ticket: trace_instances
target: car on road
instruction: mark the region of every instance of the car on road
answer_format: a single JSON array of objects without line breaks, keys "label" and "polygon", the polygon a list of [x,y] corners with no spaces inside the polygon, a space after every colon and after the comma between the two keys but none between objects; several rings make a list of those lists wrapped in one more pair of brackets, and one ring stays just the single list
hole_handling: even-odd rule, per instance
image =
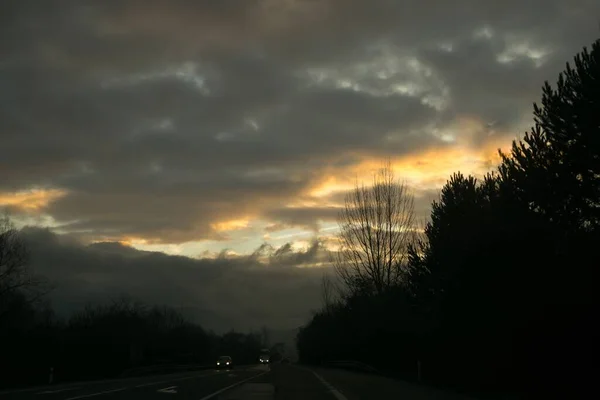
[{"label": "car on road", "polygon": [[262,354],[259,358],[259,362],[262,364],[268,364],[270,361],[270,356],[267,354]]},{"label": "car on road", "polygon": [[228,369],[232,369],[234,366],[232,358],[229,356],[220,356],[217,361],[216,363],[217,369],[221,369],[225,368]]}]

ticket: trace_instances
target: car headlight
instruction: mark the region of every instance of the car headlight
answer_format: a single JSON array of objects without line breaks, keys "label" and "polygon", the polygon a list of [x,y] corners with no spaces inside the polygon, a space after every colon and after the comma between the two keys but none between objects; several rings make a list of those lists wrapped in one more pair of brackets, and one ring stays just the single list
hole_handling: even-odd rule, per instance
[{"label": "car headlight", "polygon": [[231,362],[226,362],[227,365],[231,364],[229,363]]},{"label": "car headlight", "polygon": [[217,362],[217,365],[220,365],[220,362]]}]

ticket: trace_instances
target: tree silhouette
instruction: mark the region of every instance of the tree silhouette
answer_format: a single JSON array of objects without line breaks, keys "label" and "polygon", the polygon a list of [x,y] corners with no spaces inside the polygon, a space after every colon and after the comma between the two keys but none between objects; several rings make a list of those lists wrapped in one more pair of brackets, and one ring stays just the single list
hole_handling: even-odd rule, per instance
[{"label": "tree silhouette", "polygon": [[4,215],[0,220],[0,327],[15,311],[18,315],[20,310],[39,299],[46,293],[48,289],[44,284],[44,280],[40,277],[32,274],[29,267],[30,255],[25,242],[18,231],[13,224],[8,215]]},{"label": "tree silhouette", "polygon": [[574,58],[574,69],[568,62],[564,72],[559,75],[556,90],[546,81],[544,86],[541,106],[534,104],[534,114],[536,125],[524,138],[522,142],[514,142],[509,156],[500,152],[503,161],[500,170],[502,177],[513,188],[513,194],[534,211],[542,214],[550,221],[556,224],[565,232],[573,232],[578,230],[597,231],[600,227],[600,143],[599,111],[600,105],[600,39],[592,45],[591,52],[586,48]]},{"label": "tree silhouette", "polygon": [[[585,398],[595,378],[596,362],[592,355],[600,335],[595,318],[600,310],[593,293],[597,292],[598,244],[600,240],[600,41],[596,41],[589,52],[585,49],[559,78],[556,91],[547,83],[543,86],[542,106],[534,105],[535,126],[522,141],[514,140],[511,154],[503,154],[498,170],[479,180],[459,173],[453,174],[442,189],[439,200],[432,204],[431,220],[426,226],[424,239],[412,244],[407,251],[409,264],[401,284],[388,291],[357,291],[319,312],[299,332],[297,341],[300,358],[303,362],[318,363],[346,359],[377,363],[381,370],[414,379],[413,361],[420,360],[425,381],[488,393],[517,392],[528,398],[554,397]],[[379,352],[393,357],[393,365],[375,356]],[[357,204],[367,204],[362,193],[357,189]],[[349,274],[359,282],[369,281],[364,275]],[[357,229],[350,233],[369,231]]]},{"label": "tree silhouette", "polygon": [[[530,252],[539,258],[523,268],[533,295],[528,302],[529,308],[536,310],[534,317],[526,326],[527,336],[523,353],[527,355],[525,364],[540,386],[550,377],[556,382],[575,383],[592,370],[591,362],[582,356],[592,348],[599,331],[590,316],[598,314],[598,308],[595,298],[598,262],[597,244],[600,240],[600,112],[600,40],[596,40],[590,51],[586,48],[574,58],[574,68],[567,63],[565,71],[559,75],[555,90],[546,82],[544,86],[541,106],[534,105],[535,127],[520,141],[514,141],[510,154],[502,154],[502,163],[499,168],[502,189],[511,199],[515,210],[524,215],[537,226],[538,236],[546,237],[544,245],[531,246]],[[567,366],[578,365],[577,372]]]},{"label": "tree silhouette", "polygon": [[354,190],[346,196],[344,208],[339,217],[339,240],[342,248],[336,253],[335,269],[350,294],[362,292],[371,293],[381,293],[399,283],[404,273],[408,256],[408,248],[414,239],[415,234],[414,199],[407,186],[396,181],[389,165],[375,173],[372,186],[356,186]]}]

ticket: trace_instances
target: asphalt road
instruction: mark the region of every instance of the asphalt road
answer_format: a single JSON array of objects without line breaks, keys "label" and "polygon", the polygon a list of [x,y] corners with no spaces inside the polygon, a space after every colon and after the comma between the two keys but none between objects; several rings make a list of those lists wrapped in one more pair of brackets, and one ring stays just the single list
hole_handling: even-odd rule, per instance
[{"label": "asphalt road", "polygon": [[262,365],[239,367],[233,370],[208,370],[167,375],[140,377],[98,382],[75,383],[10,391],[0,392],[0,400],[187,400],[298,400],[302,399],[319,400],[405,399],[416,400],[424,399],[463,400],[464,397],[377,376],[339,370],[321,369],[311,369],[294,365],[274,364],[269,366]]}]

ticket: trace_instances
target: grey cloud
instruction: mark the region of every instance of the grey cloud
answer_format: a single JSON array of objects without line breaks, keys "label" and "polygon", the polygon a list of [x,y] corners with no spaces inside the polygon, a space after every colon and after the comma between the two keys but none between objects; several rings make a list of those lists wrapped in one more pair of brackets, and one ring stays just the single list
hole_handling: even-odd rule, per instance
[{"label": "grey cloud", "polygon": [[156,242],[175,243],[209,238],[218,239],[223,238],[211,229],[211,223],[243,217],[248,213],[254,212],[258,204],[268,208],[280,204],[285,194],[289,195],[303,186],[293,182],[241,182],[240,186],[235,185],[236,180],[232,179],[225,188],[218,182],[210,181],[207,185],[200,182],[188,182],[161,185],[148,182],[148,186],[142,186],[138,183],[135,187],[118,192],[117,189],[92,188],[89,193],[85,191],[73,193],[52,203],[48,209],[49,213],[60,220],[70,221],[78,220],[61,229],[74,230],[91,229],[101,236],[105,235],[110,238],[117,238],[122,235],[146,238]]},{"label": "grey cloud", "polygon": [[[150,1],[130,0],[126,1],[80,2],[71,1],[48,1],[48,10],[36,10],[33,1],[20,1],[22,8],[9,13],[13,33],[29,15],[43,16],[32,35],[43,33],[61,43],[66,40],[86,42],[79,37],[60,33],[75,29],[80,33],[95,33],[95,46],[82,47],[82,57],[98,54],[97,43],[115,37],[122,43],[133,37],[141,43],[153,43],[146,57],[139,56],[144,46],[125,47],[126,51],[114,53],[102,53],[101,59],[111,62],[119,54],[123,60],[137,59],[144,63],[153,59],[153,55],[166,55],[173,59],[199,52],[214,54],[224,49],[235,51],[250,47],[288,57],[294,65],[326,60],[338,60],[345,55],[356,56],[365,47],[379,40],[393,39],[399,46],[414,46],[433,41],[450,39],[468,34],[487,23],[503,30],[547,37],[552,40],[564,37],[573,22],[590,16],[585,12],[597,10],[597,5],[591,0],[566,1],[560,0],[532,0],[525,3],[515,0],[493,3],[470,0],[411,0],[397,1],[381,0],[370,2],[359,0],[301,0],[283,3],[276,0],[250,1]],[[182,47],[188,47],[188,52],[176,53]],[[106,46],[113,51],[119,50],[119,46]],[[30,35],[25,39],[33,41]],[[79,16],[79,20],[70,17]]]},{"label": "grey cloud", "polygon": [[[510,131],[526,116],[531,115],[533,101],[540,99],[542,82],[555,79],[566,61],[555,54],[547,55],[539,68],[535,61],[522,55],[515,55],[515,60],[501,64],[496,59],[510,48],[511,44],[500,34],[491,38],[471,37],[453,43],[453,51],[447,51],[442,49],[423,48],[420,54],[420,59],[435,71],[439,78],[451,87],[451,100],[449,109],[443,114],[450,120],[458,115],[477,118],[488,124],[493,125],[493,129],[503,131],[513,137],[519,132]],[[485,129],[476,139],[475,145],[485,144],[486,138],[491,132]]]},{"label": "grey cloud", "polygon": [[[297,99],[292,100],[287,113],[284,113],[283,119],[277,117],[274,129],[280,134],[279,143],[283,149],[293,149],[303,154],[339,151],[376,149],[380,151],[389,145],[383,140],[387,134],[400,126],[408,130],[435,116],[433,111],[420,103],[419,99],[400,95],[385,97],[377,97],[347,89],[335,90],[310,90],[299,95]],[[409,152],[416,149],[410,143],[401,142],[401,147],[393,146],[397,153]],[[423,145],[432,142],[428,137],[421,137],[418,144]]]},{"label": "grey cloud", "polygon": [[[311,217],[281,213],[281,206],[310,186],[323,166],[338,163],[353,165],[363,157],[399,156],[442,144],[426,131],[465,115],[496,123],[496,129],[509,132],[537,99],[543,79],[551,79],[574,53],[597,36],[596,20],[600,7],[593,1],[532,0],[524,4],[515,0],[494,3],[471,0],[384,1],[336,0],[286,2],[292,9],[275,0],[231,1],[149,0],[101,1],[50,0],[40,3],[32,0],[10,0],[2,3],[0,31],[0,130],[2,137],[0,187],[6,191],[39,186],[66,188],[68,195],[44,210],[76,231],[95,230],[102,236],[139,235],[169,242],[219,237],[209,225],[216,220],[248,213],[267,215],[285,224],[309,221]],[[500,65],[495,58],[515,38],[553,51],[541,69],[526,59]],[[451,103],[442,113],[422,102],[428,96],[443,96],[446,88]],[[412,84],[416,94],[386,93],[391,86]],[[491,40],[473,39],[473,32],[487,26],[495,33]],[[389,55],[398,58],[385,78],[376,77]],[[306,71],[326,71],[328,82],[316,82]],[[406,64],[411,58],[430,70],[407,69]],[[449,41],[455,48],[446,54],[435,46]],[[476,146],[485,143],[488,130],[473,139]]]},{"label": "grey cloud", "polygon": [[307,207],[299,208],[281,208],[269,210],[265,215],[268,219],[279,221],[281,222],[283,226],[290,226],[306,228],[311,230],[318,231],[319,227],[319,221],[323,221],[330,222],[335,221],[339,213],[340,209],[336,207]]},{"label": "grey cloud", "polygon": [[306,266],[320,266],[327,265],[331,259],[330,251],[326,249],[328,238],[313,238],[309,246],[303,250],[298,251],[293,248],[292,243],[288,242],[278,248],[274,248],[273,246],[266,242],[260,246],[249,256],[232,256],[222,255],[229,259],[247,260],[250,259],[271,266],[285,266],[289,267]]},{"label": "grey cloud", "polygon": [[[264,122],[263,131],[225,143],[216,142],[208,133],[231,131],[231,121],[224,116],[208,118],[204,126],[190,103],[200,108],[211,100],[175,81],[150,85],[158,90],[155,97],[149,88],[119,90],[111,96],[102,90],[89,94],[79,91],[79,95],[59,103],[36,99],[40,126],[45,117],[49,128],[59,121],[61,115],[77,115],[65,123],[64,131],[46,132],[26,130],[25,137],[14,135],[8,149],[13,157],[5,162],[15,168],[9,177],[24,182],[37,176],[37,183],[54,185],[71,191],[66,197],[51,205],[49,213],[62,221],[79,220],[71,229],[97,229],[99,234],[111,229],[120,234],[163,236],[163,241],[184,240],[211,237],[210,222],[225,215],[244,211],[244,207],[230,203],[244,197],[247,206],[257,199],[281,198],[294,195],[306,187],[312,171],[295,172],[290,169],[303,164],[308,155],[325,159],[333,150],[360,149],[369,137],[375,147],[385,146],[376,139],[400,123],[409,125],[432,114],[415,99],[400,96],[386,100],[347,90],[342,92],[313,90],[295,95],[286,111]],[[147,126],[150,116],[168,116],[176,128],[162,132],[149,132],[133,135],[137,123]],[[290,172],[282,177],[242,177],[249,167],[259,169],[267,166],[277,166]],[[189,227],[191,215],[203,224],[196,229]],[[416,148],[418,141],[410,147],[404,144],[404,153]],[[56,162],[56,167],[48,169],[46,163]],[[179,225],[180,234],[169,232],[168,227],[175,231]],[[164,105],[159,115],[158,102]],[[345,109],[349,111],[350,119],[344,116]],[[144,118],[144,110],[151,112]]]},{"label": "grey cloud", "polygon": [[[332,206],[328,207],[306,207],[284,208],[278,208],[270,210],[265,216],[270,219],[282,222],[266,228],[267,233],[283,229],[287,227],[299,227],[316,231],[320,228],[319,223],[323,221],[330,222],[336,222],[340,212],[343,209],[347,195],[352,191],[338,191],[327,196],[325,200],[340,205],[336,207]],[[434,200],[438,200],[440,191],[439,189],[426,189],[424,190],[412,190],[414,198],[414,213],[417,225],[421,226],[429,219],[431,210],[431,205]],[[398,176],[399,181],[404,177]]]},{"label": "grey cloud", "polygon": [[89,302],[102,302],[125,293],[147,303],[165,304],[181,308],[189,315],[208,328],[221,331],[233,328],[240,330],[257,329],[264,325],[278,329],[288,329],[300,326],[310,314],[311,308],[316,309],[320,301],[320,281],[324,268],[296,268],[304,264],[314,262],[324,258],[320,245],[316,242],[305,251],[294,252],[287,247],[271,253],[269,260],[261,262],[251,257],[222,257],[215,259],[194,259],[136,250],[114,243],[100,243],[88,246],[83,246],[47,230],[35,228],[26,228],[22,231],[32,253],[32,269],[45,277],[56,286],[50,296],[52,303],[63,316]]},{"label": "grey cloud", "polygon": [[429,189],[415,193],[414,208],[416,222],[419,227],[424,227],[424,224],[429,220],[431,213],[431,206],[432,202],[438,200],[440,195],[440,189]]}]

